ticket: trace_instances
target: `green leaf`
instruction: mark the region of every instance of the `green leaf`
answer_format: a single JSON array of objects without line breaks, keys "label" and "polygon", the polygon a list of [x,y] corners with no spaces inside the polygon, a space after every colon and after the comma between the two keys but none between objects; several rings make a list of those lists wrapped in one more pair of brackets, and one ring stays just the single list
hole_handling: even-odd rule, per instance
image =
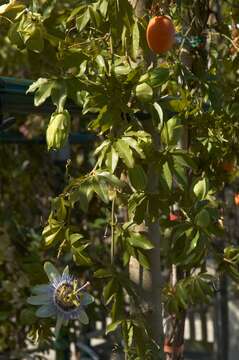
[{"label": "green leaf", "polygon": [[100,11],[104,18],[106,17],[108,8],[108,0],[102,0],[100,3],[100,8],[99,6]]},{"label": "green leaf", "polygon": [[165,83],[169,78],[169,69],[165,68],[153,68],[149,73],[149,81],[151,86],[154,87],[158,87]]},{"label": "green leaf", "polygon": [[[98,8],[97,7],[99,6],[89,6],[89,9],[91,20],[97,29],[97,27],[100,27],[102,19],[102,16]],[[95,5],[97,5],[96,2]]]},{"label": "green leaf", "polygon": [[77,17],[76,22],[77,30],[80,32],[85,28],[90,20],[90,12],[88,8],[83,14]]},{"label": "green leaf", "polygon": [[193,188],[193,191],[198,200],[203,200],[205,199],[209,189],[209,184],[207,179],[205,178],[203,178],[196,182],[196,183]]},{"label": "green leaf", "polygon": [[134,166],[134,160],[133,156],[132,151],[127,143],[122,139],[120,139],[115,143],[116,149],[120,157],[128,168],[133,168]]},{"label": "green leaf", "polygon": [[169,189],[170,191],[172,188],[173,182],[173,178],[168,162],[165,162],[163,165],[163,174]]},{"label": "green leaf", "polygon": [[111,332],[117,331],[115,330],[120,326],[123,321],[124,320],[118,320],[108,325],[106,329],[106,335],[110,333]]},{"label": "green leaf", "polygon": [[26,47],[30,50],[37,53],[41,53],[42,52],[44,48],[44,44],[43,31],[42,27],[33,24],[33,26],[30,37],[28,34],[25,38],[23,37]]},{"label": "green leaf", "polygon": [[197,167],[191,156],[192,155],[187,152],[186,151],[177,149],[170,153],[173,155],[173,159],[175,163],[184,167],[190,167],[194,169],[198,168]]},{"label": "green leaf", "polygon": [[183,286],[183,284],[182,283],[178,283],[176,289],[176,291],[177,297],[179,301],[185,310],[186,309],[188,308],[187,299],[188,301],[187,291]]},{"label": "green leaf", "polygon": [[31,84],[26,92],[26,94],[34,92],[43,85],[47,83],[48,83],[49,79],[45,78],[39,78],[39,79]]},{"label": "green leaf", "polygon": [[103,294],[104,300],[107,306],[111,301],[113,296],[117,293],[119,286],[115,279],[111,279],[104,288],[103,290]]},{"label": "green leaf", "polygon": [[84,254],[84,248],[89,245],[87,244],[76,248],[76,247],[71,246],[73,247],[71,249],[73,254],[73,258],[76,263],[77,264],[81,266],[87,266],[87,267],[92,265],[92,262],[90,258]]},{"label": "green leaf", "polygon": [[173,170],[175,178],[175,182],[176,181],[178,186],[183,190],[185,190],[188,186],[188,177],[185,168],[180,165],[176,163],[174,163]]},{"label": "green leaf", "polygon": [[99,269],[94,273],[94,277],[99,278],[105,278],[112,277],[112,271],[108,269]]},{"label": "green leaf", "polygon": [[68,19],[67,18],[67,22],[71,22],[76,16],[79,12],[83,12],[81,11],[87,8],[86,7],[83,3],[83,6],[81,3],[81,5],[74,7]]},{"label": "green leaf", "polygon": [[144,204],[143,209],[143,215],[145,215],[145,205],[147,198],[146,200],[146,195],[142,193],[136,193],[132,194],[128,202],[128,206],[129,214],[132,215],[138,207]]},{"label": "green leaf", "polygon": [[164,144],[169,145],[177,145],[182,136],[182,131],[183,127],[182,126],[181,121],[177,116],[173,117],[166,122],[164,124],[161,134],[161,139]]},{"label": "green leaf", "polygon": [[173,237],[174,241],[178,240],[181,237],[188,231],[190,230],[192,231],[193,229],[189,223],[187,224],[188,223],[184,223],[180,224],[176,226],[175,227],[173,231]]},{"label": "green leaf", "polygon": [[139,49],[139,45],[140,37],[138,24],[137,20],[133,23],[132,30],[132,53],[131,51],[132,57],[135,61],[136,60],[138,53]]},{"label": "green leaf", "polygon": [[123,139],[131,148],[133,150],[141,157],[139,158],[145,159],[145,155],[142,149],[137,141],[133,138],[129,136],[124,136]]},{"label": "green leaf", "polygon": [[87,213],[89,205],[89,200],[86,191],[88,189],[84,188],[78,188],[80,189],[75,190],[70,193],[70,200],[73,204],[73,205],[77,202],[79,202],[80,209],[84,212]]},{"label": "green leaf", "polygon": [[210,222],[210,217],[209,213],[206,209],[202,209],[195,217],[195,224],[200,227],[205,228],[207,228],[209,226]]},{"label": "green leaf", "polygon": [[70,238],[71,245],[74,245],[74,247],[77,247],[77,243],[80,242],[78,241],[84,239],[84,236],[83,235],[78,233],[73,233],[75,234],[71,234],[69,240]]},{"label": "green leaf", "polygon": [[102,55],[98,54],[100,55],[97,55],[95,61],[96,59],[96,62],[99,67],[99,68],[106,69],[106,66],[105,61]]},{"label": "green leaf", "polygon": [[63,235],[62,232],[62,231],[64,228],[64,224],[59,223],[57,226],[55,226],[47,225],[44,229],[42,234],[44,238],[46,246],[48,246],[52,245],[53,242],[56,241],[60,240],[61,235]]},{"label": "green leaf", "polygon": [[102,171],[102,172],[97,171],[97,176],[104,179],[106,183],[110,184],[111,186],[115,186],[119,188],[120,188],[124,187],[125,183],[119,179],[114,175],[106,171]]},{"label": "green leaf", "polygon": [[107,156],[107,165],[112,172],[113,173],[114,173],[118,163],[119,157],[118,153],[117,152],[114,147],[115,146],[112,146],[110,151]]},{"label": "green leaf", "polygon": [[46,1],[42,6],[41,4],[41,12],[42,10],[44,20],[50,17],[51,14],[54,9],[55,5],[56,7],[57,0],[50,0]]},{"label": "green leaf", "polygon": [[19,48],[17,49],[23,50],[25,47],[25,45],[18,31],[19,23],[17,22],[12,24],[8,32],[8,37],[11,43],[17,46]]},{"label": "green leaf", "polygon": [[172,110],[176,112],[182,112],[186,110],[190,105],[190,102],[185,98],[181,99],[179,99],[171,100],[169,103]]},{"label": "green leaf", "polygon": [[139,100],[144,103],[148,103],[152,101],[153,95],[153,91],[151,87],[146,83],[141,83],[143,84],[139,84],[136,88],[136,95]]},{"label": "green leaf", "polygon": [[134,168],[129,169],[128,173],[129,175],[129,179],[131,184],[136,190],[141,191],[145,190],[147,183],[147,176],[143,168],[139,165],[135,165]]},{"label": "green leaf", "polygon": [[154,246],[150,240],[144,235],[143,234],[139,234],[135,233],[134,235],[132,232],[129,238],[127,238],[127,240],[131,246],[138,248],[141,248],[145,250],[149,250],[154,248]]},{"label": "green leaf", "polygon": [[155,102],[153,105],[153,106],[157,113],[159,118],[159,129],[161,129],[163,125],[163,111],[161,107],[158,103]]},{"label": "green leaf", "polygon": [[108,193],[108,189],[105,183],[98,181],[94,181],[92,185],[95,192],[103,202],[107,204],[109,201]]},{"label": "green leaf", "polygon": [[35,106],[39,106],[45,102],[47,98],[51,96],[52,89],[54,84],[55,83],[51,81],[47,81],[47,82],[41,85],[38,89],[35,94],[34,101]]},{"label": "green leaf", "polygon": [[[36,321],[37,320],[35,316],[35,311],[33,312],[32,310],[28,309],[23,309],[20,314],[20,323],[24,325],[33,325]],[[2,320],[6,321],[9,316],[8,313],[6,319],[1,319],[1,314],[0,317],[0,321]]]},{"label": "green leaf", "polygon": [[[108,149],[111,143],[110,140],[106,139],[108,140],[103,141],[96,149],[94,152],[95,156],[96,155],[102,152],[104,148]],[[106,108],[105,109],[106,111]]]},{"label": "green leaf", "polygon": [[148,270],[150,269],[150,264],[148,259],[147,258],[141,251],[137,250],[138,256],[138,261],[142,267]]},{"label": "green leaf", "polygon": [[52,263],[48,262],[45,262],[44,265],[44,269],[50,281],[53,282],[54,280],[59,278],[60,277],[60,273],[59,272]]},{"label": "green leaf", "polygon": [[200,233],[198,230],[195,235],[191,241],[190,246],[188,250],[188,253],[194,250],[197,246],[198,242],[200,238]]}]

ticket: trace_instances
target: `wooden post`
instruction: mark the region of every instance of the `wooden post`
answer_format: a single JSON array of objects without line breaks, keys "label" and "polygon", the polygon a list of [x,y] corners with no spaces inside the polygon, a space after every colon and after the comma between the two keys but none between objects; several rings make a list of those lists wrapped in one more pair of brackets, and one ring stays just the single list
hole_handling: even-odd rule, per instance
[{"label": "wooden post", "polygon": [[[162,353],[160,358],[163,358],[163,337],[162,304],[161,296],[162,284],[161,270],[160,251],[160,236],[159,221],[156,219],[154,223],[142,224],[142,228],[147,231],[150,239],[154,245],[154,249],[150,253],[150,271],[143,270],[139,265],[137,261],[131,258],[129,269],[130,278],[136,285],[139,288],[142,295],[142,300],[146,313],[148,324],[151,331],[151,335],[154,340],[160,347]],[[158,191],[158,185],[159,181],[157,173],[152,165],[148,165],[149,191],[154,192]],[[129,0],[135,10],[137,16],[144,16],[146,8],[152,3],[152,1],[144,0]],[[151,134],[156,147],[159,147],[159,139],[157,134],[150,119],[147,122],[148,130]],[[153,54],[149,60],[150,63],[155,62],[155,58]]]}]

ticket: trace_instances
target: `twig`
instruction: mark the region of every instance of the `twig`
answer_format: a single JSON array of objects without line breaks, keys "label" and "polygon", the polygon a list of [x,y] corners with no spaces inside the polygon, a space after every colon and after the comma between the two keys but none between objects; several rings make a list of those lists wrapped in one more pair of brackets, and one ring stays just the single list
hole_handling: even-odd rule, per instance
[{"label": "twig", "polygon": [[1,15],[0,14],[0,18],[2,18],[8,21],[12,24],[13,24],[13,21],[6,17],[7,16]]},{"label": "twig", "polygon": [[184,46],[186,39],[192,28],[192,26],[195,20],[196,20],[196,16],[194,16],[191,22],[189,27],[186,32],[183,36],[183,40],[180,46],[179,52],[180,54]]}]

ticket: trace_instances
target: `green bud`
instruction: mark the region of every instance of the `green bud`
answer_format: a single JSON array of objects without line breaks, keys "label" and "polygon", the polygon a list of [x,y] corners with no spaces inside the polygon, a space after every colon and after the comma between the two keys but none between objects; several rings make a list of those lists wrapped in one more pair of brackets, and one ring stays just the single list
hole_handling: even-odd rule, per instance
[{"label": "green bud", "polygon": [[46,133],[46,137],[48,148],[48,150],[52,149],[57,150],[64,146],[68,138],[69,133],[70,129],[70,115],[68,111],[64,110],[63,112],[59,113],[53,113],[50,120]]}]

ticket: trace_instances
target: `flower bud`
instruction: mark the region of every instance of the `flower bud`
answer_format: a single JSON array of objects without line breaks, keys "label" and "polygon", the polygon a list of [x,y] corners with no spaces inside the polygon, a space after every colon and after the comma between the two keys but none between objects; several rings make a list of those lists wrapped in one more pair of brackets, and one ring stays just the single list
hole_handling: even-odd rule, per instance
[{"label": "flower bud", "polygon": [[70,129],[70,115],[68,111],[64,110],[63,112],[59,113],[53,113],[50,120],[46,133],[46,137],[48,148],[48,150],[52,149],[57,150],[64,146],[68,138],[69,133]]}]

